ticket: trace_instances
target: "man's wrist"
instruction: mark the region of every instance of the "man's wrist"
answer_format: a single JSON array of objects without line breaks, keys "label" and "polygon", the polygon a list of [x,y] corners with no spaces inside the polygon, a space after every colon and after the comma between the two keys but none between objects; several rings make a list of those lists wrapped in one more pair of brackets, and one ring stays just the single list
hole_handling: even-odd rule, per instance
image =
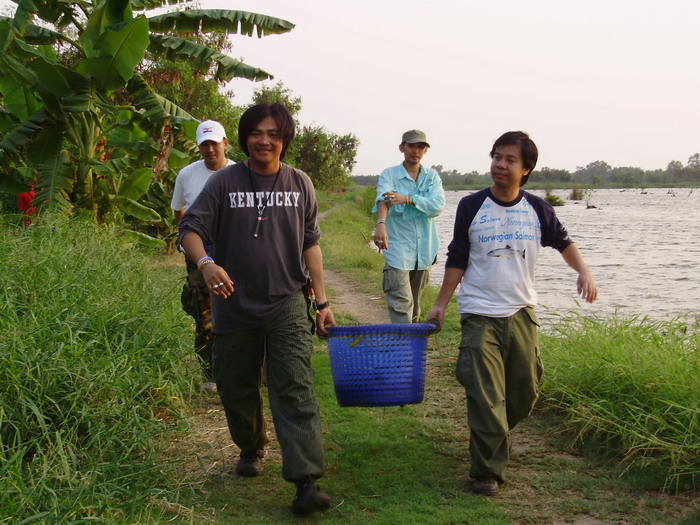
[{"label": "man's wrist", "polygon": [[329,302],[327,299],[326,301],[322,303],[318,303],[315,299],[312,303],[313,308],[316,312],[320,311],[329,307]]},{"label": "man's wrist", "polygon": [[199,271],[202,271],[203,267],[208,264],[214,263],[214,259],[208,256],[204,256],[198,260],[196,264]]}]

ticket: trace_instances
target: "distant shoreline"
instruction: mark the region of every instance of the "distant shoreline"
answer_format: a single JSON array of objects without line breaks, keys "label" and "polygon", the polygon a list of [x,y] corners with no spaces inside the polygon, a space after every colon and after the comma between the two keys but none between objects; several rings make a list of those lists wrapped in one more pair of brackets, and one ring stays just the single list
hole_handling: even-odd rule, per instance
[{"label": "distant shoreline", "polygon": [[[690,181],[671,185],[664,183],[624,184],[600,184],[594,185],[589,183],[567,182],[553,182],[549,183],[539,182],[530,182],[523,189],[530,190],[566,190],[574,188],[578,188],[595,190],[600,189],[637,189],[642,190],[654,188],[664,188],[671,189],[684,188],[693,189],[700,188],[700,184],[696,181]],[[444,189],[448,191],[470,191],[483,189],[488,183],[474,184],[454,184],[444,183]],[[362,180],[355,180],[358,176],[352,176],[351,181],[360,186],[376,186],[376,181],[379,176],[361,176]],[[373,177],[374,181],[370,181]]]}]

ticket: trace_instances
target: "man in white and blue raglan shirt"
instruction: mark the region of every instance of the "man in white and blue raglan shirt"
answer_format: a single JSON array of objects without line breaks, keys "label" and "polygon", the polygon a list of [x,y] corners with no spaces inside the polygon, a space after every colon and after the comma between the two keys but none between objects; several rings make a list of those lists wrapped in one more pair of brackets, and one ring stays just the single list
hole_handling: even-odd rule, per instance
[{"label": "man in white and blue raglan shirt", "polygon": [[541,246],[549,246],[559,251],[566,263],[578,273],[577,291],[586,302],[593,302],[597,296],[596,284],[578,249],[546,201],[521,189],[536,165],[538,154],[537,147],[527,134],[517,131],[504,133],[490,150],[492,186],[461,199],[456,214],[453,238],[449,246],[443,282],[436,302],[428,317],[444,322],[445,310],[457,286],[458,311],[461,315],[462,336],[456,370],[457,378],[466,389],[471,461],[470,475],[474,480],[472,491],[488,496],[496,495],[504,479],[509,456],[509,431],[529,414],[538,398],[537,389],[543,370],[539,354],[536,314],[537,295],[534,286],[534,268]]},{"label": "man in white and blue raglan shirt", "polygon": [[420,296],[429,280],[430,266],[436,262],[439,243],[435,219],[444,209],[445,199],[441,178],[435,170],[423,167],[420,162],[430,147],[424,132],[412,129],[403,134],[399,149],[405,160],[399,165],[385,169],[380,175],[377,186],[377,194],[374,209],[378,218],[374,234],[374,243],[384,254],[386,262],[383,272],[382,284],[386,297],[391,323],[407,323],[416,322],[420,315]]},{"label": "man in white and blue raglan shirt", "polygon": [[[178,225],[185,212],[194,202],[213,173],[220,169],[234,163],[225,156],[229,143],[224,127],[219,122],[208,120],[198,125],[196,132],[196,140],[202,159],[194,162],[183,168],[177,176],[171,204]],[[201,388],[206,391],[216,391],[216,385],[213,379],[211,360],[212,348],[212,334],[211,303],[209,291],[197,266],[186,257],[188,280],[183,291],[183,305],[187,311],[195,320],[195,350],[202,362],[205,379]]]}]

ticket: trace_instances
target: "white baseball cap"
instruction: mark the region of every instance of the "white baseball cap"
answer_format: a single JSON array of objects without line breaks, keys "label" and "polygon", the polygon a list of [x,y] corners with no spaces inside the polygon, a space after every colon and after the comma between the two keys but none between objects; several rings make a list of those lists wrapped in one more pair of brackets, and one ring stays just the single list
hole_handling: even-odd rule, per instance
[{"label": "white baseball cap", "polygon": [[219,143],[225,138],[227,138],[224,127],[218,122],[211,120],[207,120],[198,125],[196,132],[196,143],[198,146],[203,142],[209,140]]}]

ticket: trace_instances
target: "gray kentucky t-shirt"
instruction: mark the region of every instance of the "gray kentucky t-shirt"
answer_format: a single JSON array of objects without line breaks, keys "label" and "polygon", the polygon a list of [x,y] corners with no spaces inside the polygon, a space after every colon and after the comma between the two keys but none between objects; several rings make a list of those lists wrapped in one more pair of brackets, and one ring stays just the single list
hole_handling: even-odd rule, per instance
[{"label": "gray kentucky t-shirt", "polygon": [[217,171],[206,184],[199,196],[185,214],[179,224],[180,239],[190,232],[198,233],[205,244],[213,244],[215,263],[224,268],[234,283],[234,292],[227,300],[212,295],[213,329],[214,334],[226,334],[257,326],[277,314],[288,299],[307,282],[308,272],[303,257],[303,251],[318,243],[320,234],[317,218],[317,203],[313,185],[308,175],[285,164],[281,165],[279,175],[261,175],[249,170],[245,163],[238,163]]}]

